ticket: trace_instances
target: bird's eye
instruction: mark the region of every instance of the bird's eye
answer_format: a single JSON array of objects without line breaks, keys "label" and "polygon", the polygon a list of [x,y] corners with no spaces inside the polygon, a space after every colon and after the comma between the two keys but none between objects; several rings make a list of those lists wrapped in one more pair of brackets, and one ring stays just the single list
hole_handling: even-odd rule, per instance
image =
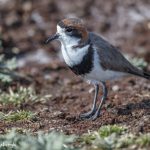
[{"label": "bird's eye", "polygon": [[72,28],[68,28],[67,27],[66,32],[72,32],[74,30]]}]

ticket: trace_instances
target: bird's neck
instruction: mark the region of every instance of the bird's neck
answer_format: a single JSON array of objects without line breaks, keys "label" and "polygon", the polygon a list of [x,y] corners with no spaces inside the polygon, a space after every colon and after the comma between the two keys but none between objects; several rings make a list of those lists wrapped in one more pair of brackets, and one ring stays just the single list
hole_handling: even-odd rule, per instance
[{"label": "bird's neck", "polygon": [[90,42],[89,37],[88,37],[84,39],[80,38],[82,39],[74,38],[70,38],[66,37],[63,39],[61,39],[61,44],[65,47],[77,49],[75,48],[81,48],[89,44],[90,44]]},{"label": "bird's neck", "polygon": [[65,39],[61,41],[61,44],[65,47],[70,49],[71,48],[76,47],[74,46],[79,45],[79,41],[81,40],[78,39]]},{"label": "bird's neck", "polygon": [[71,66],[81,63],[81,60],[82,62],[84,56],[88,53],[89,46],[91,45],[87,44],[84,44],[82,47],[78,44],[80,43],[74,42],[73,41],[69,43],[61,42],[62,44],[62,52],[64,59],[67,64],[67,65]]}]

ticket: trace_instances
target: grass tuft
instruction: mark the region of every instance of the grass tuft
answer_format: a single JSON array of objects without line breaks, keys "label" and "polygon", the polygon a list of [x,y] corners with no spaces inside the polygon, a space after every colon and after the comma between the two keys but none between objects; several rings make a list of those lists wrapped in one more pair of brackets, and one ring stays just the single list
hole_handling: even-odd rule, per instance
[{"label": "grass tuft", "polygon": [[6,121],[9,122],[14,122],[18,121],[29,120],[33,118],[35,114],[31,113],[33,112],[27,111],[21,110],[23,111],[11,112],[7,114],[1,113],[0,114],[0,120]]},{"label": "grass tuft", "polygon": [[[13,130],[8,132],[4,135],[0,135],[0,144],[4,143],[13,144],[15,145],[15,150],[25,150],[29,149],[36,150],[51,150],[49,149],[56,150],[111,150],[134,149],[138,149],[136,150],[143,149],[148,150],[150,146],[150,134],[141,134],[137,135],[127,132],[127,128],[115,125],[109,126],[111,125],[106,127],[106,126],[99,128],[101,129],[97,132],[90,132],[87,134],[82,135],[81,137],[77,138],[73,135],[64,135],[63,133],[53,132],[47,133],[45,134],[41,132],[38,132],[36,136],[31,135],[28,131],[25,131],[21,129]],[[107,137],[106,134],[102,134],[103,136],[99,133],[103,133],[103,131],[107,131],[109,129],[110,131]],[[7,150],[7,146],[6,149],[4,150]],[[84,141],[89,141],[87,142]]]},{"label": "grass tuft", "polygon": [[88,133],[84,134],[80,137],[79,136],[79,140],[78,138],[79,142],[82,142],[84,144],[92,144],[92,143],[96,138],[96,136],[97,132],[91,132],[89,131]]},{"label": "grass tuft", "polygon": [[0,95],[0,104],[4,105],[11,104],[15,105],[19,105],[23,103],[25,103],[29,101],[35,102],[38,101],[44,102],[51,97],[51,95],[47,95],[42,97],[37,96],[35,90],[31,87],[26,88],[24,87],[18,87],[20,88],[15,91],[11,90],[13,89],[11,88],[10,87],[8,92],[1,92]]},{"label": "grass tuft", "polygon": [[[4,135],[0,135],[0,145],[2,145],[2,143],[5,143],[5,145],[10,144],[14,145],[14,149],[17,150],[31,150],[29,149],[36,150],[77,150],[79,149],[75,148],[71,145],[70,144],[74,142],[75,136],[68,136],[61,133],[53,132],[48,133],[44,134],[45,133],[39,132],[38,131],[37,136],[34,136],[28,133],[25,134],[27,135],[21,134],[19,133],[14,130],[11,131],[11,132]],[[6,149],[4,150],[7,150],[11,147],[6,147]]]},{"label": "grass tuft", "polygon": [[16,61],[16,59],[14,58],[6,60],[4,57],[5,56],[1,54],[0,57],[0,79],[2,82],[7,83],[12,82],[13,79],[11,75],[11,72],[17,68]]},{"label": "grass tuft", "polygon": [[122,126],[114,125],[109,125],[107,126],[103,126],[96,132],[90,132],[86,134],[83,134],[79,139],[79,140],[82,146],[83,144],[84,149],[91,150],[111,150],[116,149],[120,150],[125,148],[136,147],[137,150],[140,146],[142,148],[149,147],[150,145],[150,134],[145,134],[135,135],[131,133],[128,133],[127,128]]},{"label": "grass tuft", "polygon": [[80,141],[86,144],[91,144],[96,138],[100,139],[98,138],[102,139],[98,141],[102,141],[102,143],[106,142],[103,140],[105,137],[108,137],[114,133],[114,134],[118,135],[122,133],[126,130],[126,128],[121,126],[115,125],[106,125],[108,126],[103,126],[97,131],[93,132],[89,132],[85,134],[84,134],[79,138],[79,142]]},{"label": "grass tuft", "polygon": [[118,136],[120,137],[116,139],[116,143],[115,147],[118,148],[123,148],[131,146],[129,145],[134,145],[135,143],[136,136],[135,135],[130,133],[129,134],[125,133],[127,134],[123,134],[122,136]]},{"label": "grass tuft", "polygon": [[126,54],[125,56],[127,60],[128,59],[132,64],[140,69],[142,69],[148,66],[148,64],[143,58],[139,58],[135,57],[133,59],[130,55]]},{"label": "grass tuft", "polygon": [[113,133],[117,134],[117,135],[122,133],[122,132],[126,130],[126,128],[121,126],[115,125],[108,125],[106,126],[102,126],[98,131],[99,135],[104,138],[104,137],[108,137],[109,136]]},{"label": "grass tuft", "polygon": [[142,147],[146,146],[146,147],[150,146],[150,133],[146,133],[148,134],[143,134],[141,135],[137,138],[135,143],[141,146]]}]

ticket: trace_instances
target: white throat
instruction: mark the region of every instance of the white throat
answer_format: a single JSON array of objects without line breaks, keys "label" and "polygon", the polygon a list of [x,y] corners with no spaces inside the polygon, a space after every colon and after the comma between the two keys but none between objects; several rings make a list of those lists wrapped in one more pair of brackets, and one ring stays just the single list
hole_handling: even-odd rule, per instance
[{"label": "white throat", "polygon": [[63,29],[58,26],[57,27],[57,31],[60,35],[60,39],[59,39],[61,43],[61,46],[62,54],[67,65],[69,65],[71,67],[75,65],[80,64],[83,59],[83,57],[87,54],[89,46],[89,44],[86,45],[80,48],[81,47],[73,48],[73,46],[77,46],[79,43],[80,39],[74,38],[67,35],[66,35],[64,31],[63,30],[65,29]]}]

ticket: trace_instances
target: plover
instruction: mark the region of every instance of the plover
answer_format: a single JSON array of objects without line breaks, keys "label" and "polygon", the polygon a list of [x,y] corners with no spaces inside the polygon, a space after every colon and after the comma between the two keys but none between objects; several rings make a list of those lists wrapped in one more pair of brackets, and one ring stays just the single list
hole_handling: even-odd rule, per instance
[{"label": "plover", "polygon": [[[139,69],[134,66],[122,55],[118,49],[112,45],[106,40],[100,36],[92,32],[88,32],[85,26],[81,20],[77,18],[68,18],[60,21],[57,25],[57,33],[51,36],[47,39],[46,43],[50,42],[54,40],[57,40],[61,42],[61,46],[62,54],[66,63],[71,70],[77,75],[82,77],[86,80],[91,82],[90,83],[94,84],[95,90],[95,95],[93,101],[92,109],[88,112],[80,115],[81,118],[86,119],[96,119],[100,114],[101,109],[104,102],[107,96],[107,88],[105,82],[112,79],[123,75],[130,74],[146,78],[146,79],[150,80],[150,73],[147,73]],[[99,87],[100,83],[102,85],[103,93],[99,106],[96,109],[96,104],[98,95]]]}]

